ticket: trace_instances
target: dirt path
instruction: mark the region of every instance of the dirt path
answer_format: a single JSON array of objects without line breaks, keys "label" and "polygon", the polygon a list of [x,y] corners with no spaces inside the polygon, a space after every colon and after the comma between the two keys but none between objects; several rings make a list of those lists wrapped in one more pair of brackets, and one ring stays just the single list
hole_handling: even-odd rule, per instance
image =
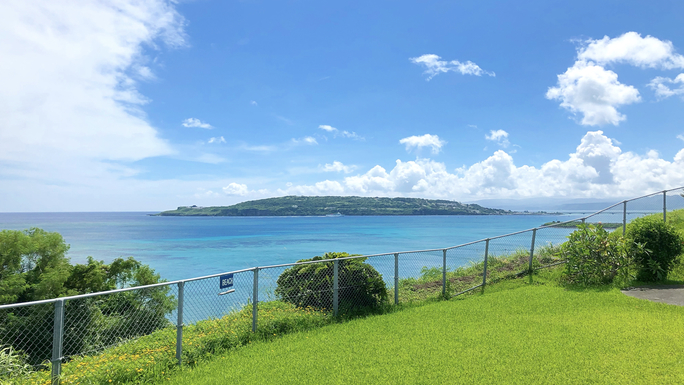
[{"label": "dirt path", "polygon": [[655,286],[649,286],[630,288],[621,291],[625,294],[634,297],[647,300],[681,306],[684,306],[684,285],[659,285]]}]

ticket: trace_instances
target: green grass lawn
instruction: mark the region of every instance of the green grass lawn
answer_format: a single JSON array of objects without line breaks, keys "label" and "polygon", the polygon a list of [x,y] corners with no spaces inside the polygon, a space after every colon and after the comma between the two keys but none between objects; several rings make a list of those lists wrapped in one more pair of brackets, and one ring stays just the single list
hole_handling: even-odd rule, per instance
[{"label": "green grass lawn", "polygon": [[684,308],[640,300],[625,296],[616,289],[567,290],[536,276],[533,283],[527,278],[502,282],[489,288],[482,294],[410,308],[395,313],[369,317],[284,336],[269,342],[253,343],[172,375],[170,383],[175,384],[356,384],[377,383],[398,384],[479,383],[618,384],[684,384]]}]

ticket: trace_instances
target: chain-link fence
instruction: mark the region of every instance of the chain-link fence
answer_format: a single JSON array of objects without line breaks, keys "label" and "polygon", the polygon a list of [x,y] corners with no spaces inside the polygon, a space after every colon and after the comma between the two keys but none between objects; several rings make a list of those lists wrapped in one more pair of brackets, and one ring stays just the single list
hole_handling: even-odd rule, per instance
[{"label": "chain-link fence", "polygon": [[[148,336],[154,336],[154,343],[165,348],[159,350],[181,362],[195,359],[183,350],[198,342],[205,345],[204,352],[235,346],[228,337],[239,338],[236,328],[249,328],[253,332],[258,331],[260,319],[267,321],[274,303],[289,305],[279,309],[313,309],[326,317],[346,316],[374,309],[433,298],[459,295],[499,279],[556,263],[557,248],[580,223],[602,223],[605,228],[622,231],[630,220],[644,215],[657,214],[667,218],[667,209],[684,208],[684,199],[673,189],[617,203],[607,208],[566,221],[441,249],[401,252],[364,256],[334,256],[330,259],[315,258],[311,261],[254,268],[173,282],[49,300],[0,306],[0,346],[4,355],[10,347],[35,369],[52,369],[53,384],[59,378],[62,363],[77,356],[92,354]],[[192,334],[184,338],[186,328]],[[0,379],[8,373],[0,372]]]}]

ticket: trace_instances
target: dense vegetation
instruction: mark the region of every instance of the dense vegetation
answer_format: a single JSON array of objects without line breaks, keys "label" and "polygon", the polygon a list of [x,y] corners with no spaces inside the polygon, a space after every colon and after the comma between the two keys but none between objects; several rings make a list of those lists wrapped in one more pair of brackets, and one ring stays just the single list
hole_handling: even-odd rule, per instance
[{"label": "dense vegetation", "polygon": [[644,282],[664,281],[670,272],[682,263],[680,255],[684,249],[684,210],[675,210],[670,214],[668,222],[663,222],[661,214],[657,214],[635,219],[627,225],[625,237],[620,230],[610,234],[600,225],[580,224],[560,249],[560,257],[568,262],[565,267],[565,278],[568,283],[587,285],[603,285],[615,283],[621,285],[633,280]]},{"label": "dense vegetation", "polygon": [[678,217],[671,218],[669,223],[664,222],[657,216],[650,216],[633,220],[627,228],[626,236],[630,241],[631,250],[634,255],[635,261],[639,266],[636,278],[641,281],[659,281],[665,279],[678,262],[677,258],[684,248],[684,236],[678,234],[677,229],[672,222]]},{"label": "dense vegetation", "polygon": [[[381,275],[370,265],[364,262],[368,258],[355,258],[338,260],[338,304],[340,314],[363,313],[374,312],[387,302],[387,290]],[[284,301],[302,308],[310,307],[321,310],[329,310],[333,308],[333,294],[334,262],[325,262],[323,263],[296,265],[288,268],[278,278],[275,294]],[[309,259],[305,259],[296,262],[303,262],[343,258],[351,256],[347,253],[341,252],[331,252]]]},{"label": "dense vegetation", "polygon": [[[66,255],[69,248],[60,234],[33,228],[25,231],[4,230],[0,232],[0,304],[6,304],[55,298],[160,282],[160,277],[150,268],[131,258],[126,259],[118,258],[109,264],[89,258],[86,264],[72,265]],[[169,295],[166,287],[154,288],[110,295],[71,300],[65,303],[65,332],[63,350],[66,356],[117,344],[122,340],[147,334],[168,325],[165,316],[175,308],[175,300]],[[53,335],[54,303],[0,310],[0,348],[8,362],[12,356],[25,364],[37,365],[50,358]],[[25,335],[26,330],[34,331],[30,336]]]},{"label": "dense vegetation", "polygon": [[514,213],[508,210],[486,208],[475,204],[463,204],[458,202],[446,200],[432,200],[416,198],[385,198],[322,196],[288,196],[284,197],[271,198],[244,202],[230,206],[205,207],[189,206],[182,206],[175,210],[167,211],[157,214],[163,216],[321,216],[339,213],[345,215],[505,215]]}]

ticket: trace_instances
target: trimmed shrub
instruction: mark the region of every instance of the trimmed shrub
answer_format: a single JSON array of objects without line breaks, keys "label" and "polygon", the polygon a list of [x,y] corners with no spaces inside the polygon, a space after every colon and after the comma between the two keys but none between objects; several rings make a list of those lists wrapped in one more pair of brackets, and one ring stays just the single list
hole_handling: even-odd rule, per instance
[{"label": "trimmed shrub", "polygon": [[567,260],[565,267],[564,276],[567,282],[573,284],[594,285],[609,284],[613,282],[616,277],[621,276],[626,277],[629,273],[629,267],[631,263],[629,248],[622,237],[609,237],[609,233],[600,225],[583,225],[578,225],[578,229],[568,236],[568,240],[560,248],[560,257]]},{"label": "trimmed shrub", "polygon": [[[663,222],[662,218],[655,216],[634,219],[628,226],[626,234],[627,238],[631,241],[633,254],[635,259],[639,266],[639,270],[637,274],[637,279],[641,281],[657,281],[665,279],[676,263],[677,257],[683,250],[684,239],[671,224]],[[636,247],[640,245],[643,247]]]},{"label": "trimmed shrub", "polygon": [[[333,294],[334,262],[330,262],[299,265],[293,266],[287,269],[279,276],[275,292],[283,301],[291,303],[299,307],[312,307],[318,309],[333,310]],[[365,263],[366,258],[355,258],[338,261],[338,289],[339,309],[340,313],[362,310],[373,310],[387,301],[387,292],[385,284],[379,272],[369,264]],[[297,261],[303,262],[350,257],[347,253],[330,252],[313,258]]]}]

